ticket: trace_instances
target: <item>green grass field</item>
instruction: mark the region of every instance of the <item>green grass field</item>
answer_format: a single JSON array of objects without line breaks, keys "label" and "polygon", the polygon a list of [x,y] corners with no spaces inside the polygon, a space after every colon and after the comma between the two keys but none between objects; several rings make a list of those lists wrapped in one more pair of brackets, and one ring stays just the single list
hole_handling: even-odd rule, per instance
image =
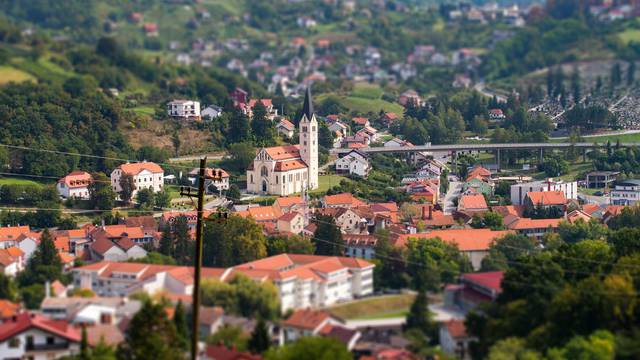
[{"label": "green grass field", "polygon": [[155,110],[153,107],[149,106],[139,106],[131,109],[133,112],[139,115],[149,116],[153,116],[155,114]]},{"label": "green grass field", "polygon": [[628,29],[624,31],[617,34],[619,38],[623,43],[627,44],[632,41],[636,41],[636,42],[640,41],[640,29]]},{"label": "green grass field", "polygon": [[332,307],[329,310],[333,315],[343,319],[379,319],[405,316],[414,299],[415,295],[407,294],[402,294],[398,295],[393,295],[370,298]]},{"label": "green grass field", "polygon": [[347,178],[339,175],[331,174],[323,175],[319,176],[319,185],[318,189],[311,191],[311,193],[323,193],[330,189],[330,188],[334,186],[339,185],[340,181]]},{"label": "green grass field", "polygon": [[354,88],[351,93],[351,96],[360,98],[373,99],[380,99],[383,94],[383,90],[379,86],[375,84],[365,83],[358,83],[354,85]]},{"label": "green grass field", "polygon": [[388,112],[393,112],[397,114],[402,114],[404,109],[400,104],[393,103],[385,101],[381,99],[370,99],[350,96],[348,97],[341,97],[342,104],[350,110],[355,111],[362,113],[366,113],[370,112],[377,113],[381,110]]},{"label": "green grass field", "polygon": [[26,72],[11,66],[0,66],[0,85],[12,82],[36,81],[36,78],[30,74]]},{"label": "green grass field", "polygon": [[[630,134],[607,135],[587,137],[582,138],[582,142],[593,143],[604,144],[608,141],[614,143],[619,140],[621,142],[631,142],[631,143],[635,142],[640,143],[640,133],[634,133]],[[561,139],[551,139],[550,142],[554,142],[556,143],[569,141],[565,138]]]},{"label": "green grass field", "polygon": [[43,185],[40,183],[32,180],[15,177],[3,177],[1,178],[0,179],[0,185]]}]

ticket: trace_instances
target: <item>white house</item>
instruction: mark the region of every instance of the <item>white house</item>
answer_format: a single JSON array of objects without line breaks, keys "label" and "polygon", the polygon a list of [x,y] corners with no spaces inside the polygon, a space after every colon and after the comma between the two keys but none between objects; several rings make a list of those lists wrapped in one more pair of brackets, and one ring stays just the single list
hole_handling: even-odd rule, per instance
[{"label": "white house", "polygon": [[17,246],[19,241],[19,237],[23,234],[27,234],[31,231],[29,226],[9,226],[5,227],[0,227],[0,249],[3,249],[11,247]]},{"label": "white house", "polygon": [[198,101],[188,100],[173,100],[167,104],[167,110],[168,116],[178,119],[183,120],[200,120],[201,116],[200,108],[200,104]]},{"label": "white house", "polygon": [[73,198],[87,200],[90,198],[89,187],[92,181],[92,176],[88,173],[84,171],[73,171],[58,181],[56,188],[60,197],[66,199]]},{"label": "white house", "polygon": [[23,270],[24,266],[24,254],[19,248],[15,247],[11,247],[4,249],[0,249],[0,272],[4,273],[5,275],[13,277]]},{"label": "white house", "polygon": [[164,182],[164,170],[159,165],[152,162],[145,162],[122,164],[113,170],[110,177],[113,190],[119,194],[122,190],[120,183],[121,178],[123,174],[128,174],[133,177],[134,189],[132,196],[134,200],[138,190],[146,188],[150,189],[154,192],[158,192],[162,191]]},{"label": "white house", "polygon": [[564,193],[566,200],[577,199],[578,193],[577,181],[570,182],[566,182],[562,180],[554,180],[550,178],[546,180],[523,183],[511,185],[510,194],[511,201],[513,205],[523,205],[527,193],[532,192],[544,192],[561,191]]},{"label": "white house", "polygon": [[635,205],[640,199],[640,180],[630,179],[628,180],[616,182],[614,188],[611,192],[611,203],[615,205]]},{"label": "white house", "polygon": [[280,329],[279,342],[280,345],[297,341],[299,339],[306,336],[317,336],[330,337],[338,340],[344,343],[350,352],[362,335],[359,331],[346,328],[341,320],[332,316],[327,311],[306,309],[294,311],[286,320],[283,321]]},{"label": "white house", "polygon": [[89,246],[92,259],[108,261],[125,261],[132,259],[142,258],[147,256],[147,251],[140,245],[135,243],[126,237],[124,237],[116,241],[112,241],[106,238],[99,238]]},{"label": "white house", "polygon": [[79,353],[81,337],[80,331],[65,321],[50,319],[38,314],[28,312],[24,312],[2,320],[0,324],[0,353],[3,359],[22,359],[47,360],[71,355],[75,355]]},{"label": "white house", "polygon": [[223,111],[223,109],[219,106],[214,105],[210,105],[201,111],[201,117],[204,119],[212,120],[221,116]]},{"label": "white house", "polygon": [[411,147],[414,145],[406,140],[402,140],[398,138],[392,138],[384,143],[383,146],[386,147]]},{"label": "white house", "polygon": [[[230,175],[226,171],[220,168],[205,168],[205,191],[209,194],[214,192],[213,187],[218,191],[223,190],[228,190],[230,182],[229,183]],[[199,170],[200,169],[196,168],[189,172],[189,176],[188,178],[194,185],[197,184],[197,178],[199,174]],[[221,177],[220,179],[216,179],[219,174]],[[213,178],[215,174],[216,178]]]},{"label": "white house", "polygon": [[337,173],[346,173],[363,177],[367,177],[371,169],[369,161],[368,155],[356,149],[354,149],[341,158],[335,161],[335,168]]},{"label": "white house", "polygon": [[276,126],[276,129],[279,134],[283,135],[288,138],[292,138],[294,135],[295,129],[295,125],[286,119],[283,118]]},{"label": "white house", "polygon": [[348,126],[343,123],[339,121],[335,121],[328,126],[328,129],[332,132],[340,131],[344,135],[346,135],[348,130]]}]

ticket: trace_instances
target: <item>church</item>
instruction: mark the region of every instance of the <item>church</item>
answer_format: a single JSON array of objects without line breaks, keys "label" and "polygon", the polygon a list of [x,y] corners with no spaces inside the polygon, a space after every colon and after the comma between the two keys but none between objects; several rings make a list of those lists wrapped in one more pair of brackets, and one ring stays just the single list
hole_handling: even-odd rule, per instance
[{"label": "church", "polygon": [[247,170],[247,192],[257,194],[266,194],[284,196],[300,193],[305,189],[312,190],[318,188],[318,123],[313,110],[310,88],[307,88],[304,101],[302,116],[299,123],[299,145],[292,145],[261,148]]}]

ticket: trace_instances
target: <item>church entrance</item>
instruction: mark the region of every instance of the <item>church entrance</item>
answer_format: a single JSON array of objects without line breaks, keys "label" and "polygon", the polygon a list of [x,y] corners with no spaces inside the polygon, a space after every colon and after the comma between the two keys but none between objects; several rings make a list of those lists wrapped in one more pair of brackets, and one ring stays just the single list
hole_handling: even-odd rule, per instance
[{"label": "church entrance", "polygon": [[267,192],[267,181],[263,179],[262,182],[262,192],[265,193]]}]

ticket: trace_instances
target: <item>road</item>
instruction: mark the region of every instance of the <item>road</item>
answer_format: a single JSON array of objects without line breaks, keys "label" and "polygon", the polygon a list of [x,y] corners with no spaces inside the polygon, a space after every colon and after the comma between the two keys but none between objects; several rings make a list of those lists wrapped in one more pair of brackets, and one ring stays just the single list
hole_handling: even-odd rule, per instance
[{"label": "road", "polygon": [[[390,327],[401,326],[405,323],[406,319],[405,317],[396,317],[394,318],[375,319],[353,320],[346,320],[344,327],[351,329],[360,329],[370,327]],[[456,309],[445,308],[443,303],[438,303],[434,304],[429,304],[429,310],[434,314],[433,319],[438,322],[445,322],[454,319],[464,319],[465,315],[463,312]]]},{"label": "road", "polygon": [[216,197],[211,201],[204,204],[204,209],[208,210],[212,210],[222,206],[224,206],[230,201],[225,198]]},{"label": "road", "polygon": [[610,198],[607,196],[596,196],[579,193],[578,195],[582,200],[583,198],[586,203],[589,203],[601,205],[608,205],[610,202]]},{"label": "road", "polygon": [[[590,138],[608,136],[610,136],[632,134],[640,133],[640,130],[621,130],[617,131],[614,131],[595,134],[585,135],[581,135],[582,138]],[[567,139],[570,137],[566,136],[561,136],[563,137],[555,137],[549,138],[553,140],[556,139]]]},{"label": "road", "polygon": [[168,162],[183,162],[199,160],[204,157],[206,156],[208,160],[212,160],[216,161],[221,160],[227,155],[224,153],[207,153],[203,154],[196,154],[177,157],[171,158],[168,159]]},{"label": "road", "polygon": [[[436,152],[479,151],[508,150],[527,150],[550,149],[561,149],[578,148],[585,149],[600,148],[603,146],[589,142],[569,143],[571,142],[555,143],[548,143],[498,143],[494,144],[488,143],[454,144],[432,145],[419,145],[411,147],[407,146],[362,148],[358,150],[367,153],[403,153],[426,152]],[[619,145],[622,147],[639,147],[640,143],[634,142],[624,142]],[[352,149],[333,149],[330,151],[334,154],[349,153]]]},{"label": "road", "polygon": [[474,89],[485,96],[489,97],[491,98],[495,96],[499,102],[502,102],[506,103],[508,99],[504,96],[491,91],[486,88],[486,85],[484,81],[480,81],[474,85]]},{"label": "road", "polygon": [[443,209],[444,214],[451,214],[457,209],[454,203],[454,199],[458,198],[462,189],[462,183],[458,181],[450,181],[448,190],[444,197],[443,204]]}]

